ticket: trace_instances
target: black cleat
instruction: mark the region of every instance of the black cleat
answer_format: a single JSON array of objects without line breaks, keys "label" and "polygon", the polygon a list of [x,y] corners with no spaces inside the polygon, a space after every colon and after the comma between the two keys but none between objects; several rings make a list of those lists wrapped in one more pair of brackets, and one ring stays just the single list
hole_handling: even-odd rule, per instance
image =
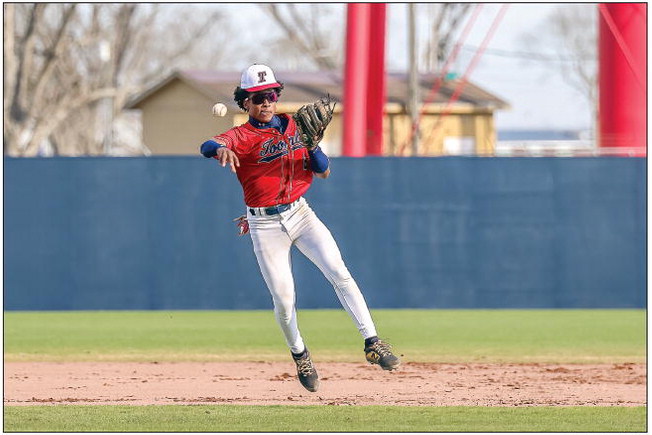
[{"label": "black cleat", "polygon": [[309,391],[316,392],[319,386],[319,380],[317,372],[311,359],[310,354],[307,349],[306,349],[301,356],[297,357],[293,353],[292,356],[297,366],[297,371],[299,380],[304,387]]},{"label": "black cleat", "polygon": [[400,364],[400,360],[391,351],[391,347],[388,343],[378,340],[373,343],[366,346],[364,350],[366,358],[371,364],[378,364],[385,370],[394,370],[398,368]]}]

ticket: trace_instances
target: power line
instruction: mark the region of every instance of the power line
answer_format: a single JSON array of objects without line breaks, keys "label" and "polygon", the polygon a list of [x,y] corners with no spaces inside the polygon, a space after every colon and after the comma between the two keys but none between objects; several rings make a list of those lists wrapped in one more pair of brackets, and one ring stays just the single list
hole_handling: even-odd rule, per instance
[{"label": "power line", "polygon": [[[595,56],[580,57],[560,56],[552,56],[534,52],[515,51],[511,51],[499,49],[486,49],[485,53],[489,55],[514,58],[520,58],[529,60],[533,60],[551,62],[571,62],[580,60],[583,61],[598,61]],[[477,52],[478,47],[470,45],[466,45],[461,48],[467,51]]]}]

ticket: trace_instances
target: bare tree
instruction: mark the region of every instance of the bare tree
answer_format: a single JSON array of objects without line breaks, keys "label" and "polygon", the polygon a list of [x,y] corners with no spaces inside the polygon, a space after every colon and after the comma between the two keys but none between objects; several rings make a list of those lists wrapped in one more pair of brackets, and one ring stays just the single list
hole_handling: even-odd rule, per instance
[{"label": "bare tree", "polygon": [[[337,12],[343,16],[341,4],[336,6],[316,3],[310,4],[296,4],[292,3],[286,4],[268,3],[260,6],[278,25],[284,35],[276,41],[276,45],[283,48],[284,56],[293,55],[295,65],[302,66],[303,60],[307,58],[313,65],[322,70],[333,70],[341,66],[343,59],[341,55],[344,31],[344,26],[341,19],[333,20],[332,15]],[[340,26],[334,26],[335,22],[339,22]]]},{"label": "bare tree", "polygon": [[597,8],[596,4],[559,5],[539,27],[524,35],[523,44],[531,51],[549,51],[552,46],[555,52],[542,58],[553,73],[561,75],[566,82],[580,93],[588,101],[592,111],[592,122],[596,121],[598,100],[597,87]]},{"label": "bare tree", "polygon": [[[114,123],[120,122],[124,105],[129,98],[193,58],[200,48],[208,46],[215,47],[215,37],[208,29],[221,22],[219,12],[214,10],[199,15],[177,5],[125,3],[118,4],[4,4],[4,152],[14,156],[28,156],[40,154],[46,145],[51,153],[71,155],[110,153]],[[204,56],[205,60],[218,62],[220,50],[213,50],[211,56]],[[147,149],[133,149],[137,153],[146,153]]]},{"label": "bare tree", "polygon": [[453,39],[457,31],[470,11],[473,4],[465,3],[438,3],[434,4],[417,5],[425,8],[425,16],[428,17],[429,27],[429,37],[423,51],[423,64],[428,71],[437,71],[441,68],[452,48],[454,41]]},{"label": "bare tree", "polygon": [[[59,85],[65,74],[61,74],[56,62],[64,49],[77,5],[62,6],[59,14],[48,13],[46,4],[26,5],[4,4],[4,59],[5,63],[4,100],[4,140],[5,150],[14,155],[24,155],[30,150],[32,143],[38,141],[49,132],[67,110],[76,109],[80,103],[79,96],[73,93],[63,94],[55,85]],[[58,100],[59,105],[56,111],[43,103],[53,96]]]},{"label": "bare tree", "polygon": [[[306,67],[305,60],[309,60],[311,66],[327,71],[340,68],[344,61],[344,41],[346,29],[345,5],[320,4],[268,3],[260,6],[274,21],[281,31],[282,35],[271,47],[282,47],[282,53],[285,58],[291,57],[295,66]],[[452,48],[454,36],[474,4],[465,3],[440,3],[436,4],[415,4],[420,18],[425,18],[428,28],[428,39],[422,51],[422,59],[419,63],[428,70],[433,71],[438,69]]]}]

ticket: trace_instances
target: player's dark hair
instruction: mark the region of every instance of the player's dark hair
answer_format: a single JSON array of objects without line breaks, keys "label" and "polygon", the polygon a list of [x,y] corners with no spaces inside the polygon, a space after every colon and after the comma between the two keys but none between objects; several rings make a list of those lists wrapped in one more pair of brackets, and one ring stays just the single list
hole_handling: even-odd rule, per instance
[{"label": "player's dark hair", "polygon": [[[249,92],[243,89],[239,86],[237,86],[234,92],[234,100],[241,109],[246,112],[246,108],[244,106],[244,100],[248,98],[250,94]],[[275,91],[279,97],[282,91],[284,87],[283,82],[278,82],[279,86],[274,88],[268,89]]]}]

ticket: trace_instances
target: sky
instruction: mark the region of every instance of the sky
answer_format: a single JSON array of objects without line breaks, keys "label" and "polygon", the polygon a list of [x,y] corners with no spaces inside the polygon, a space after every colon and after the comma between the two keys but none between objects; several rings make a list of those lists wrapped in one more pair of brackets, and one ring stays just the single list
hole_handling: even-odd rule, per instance
[{"label": "sky", "polygon": [[[510,105],[510,109],[497,111],[495,115],[496,128],[500,130],[523,129],[551,129],[587,131],[591,129],[591,112],[586,98],[566,82],[561,75],[548,63],[503,55],[506,52],[524,52],[523,38],[524,34],[540,27],[550,13],[558,7],[564,7],[564,3],[509,3],[505,14],[481,59],[469,76],[469,80],[504,100]],[[408,71],[407,18],[407,3],[389,3],[387,11],[387,28],[386,59],[387,69],[394,71]],[[481,44],[502,5],[497,3],[485,3],[480,14],[465,43],[465,47],[461,52],[452,70],[462,75],[470,63],[475,51]],[[252,22],[263,22],[270,20],[257,4],[244,3],[237,5],[217,5],[231,11],[237,11],[231,24],[236,28],[246,28]],[[418,14],[417,26],[421,39],[427,38],[427,17],[423,14]],[[341,9],[341,18],[345,19],[345,4],[338,4]],[[595,5],[587,5],[587,11],[591,12]],[[273,33],[267,25],[266,31]],[[245,68],[244,64],[235,67]],[[251,38],[261,37],[257,34]]]}]

